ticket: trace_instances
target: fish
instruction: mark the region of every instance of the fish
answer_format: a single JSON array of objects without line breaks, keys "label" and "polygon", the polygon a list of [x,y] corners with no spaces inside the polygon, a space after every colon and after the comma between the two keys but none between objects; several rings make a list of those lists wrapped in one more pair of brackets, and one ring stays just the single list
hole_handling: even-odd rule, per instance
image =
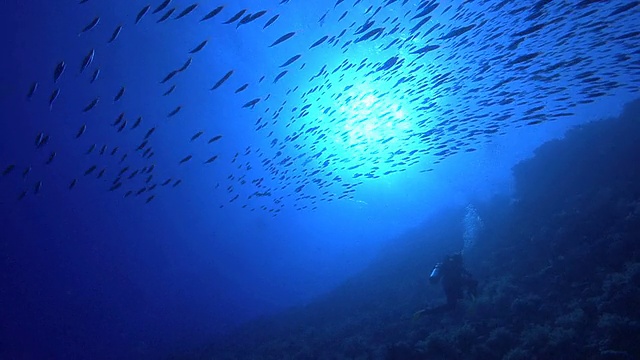
[{"label": "fish", "polygon": [[476,27],[475,23],[470,25],[453,29],[448,33],[439,38],[439,40],[446,40],[455,37],[459,36],[475,28]]},{"label": "fish", "polygon": [[279,18],[279,14],[277,14],[271,18],[267,21],[263,27],[263,29],[265,29],[271,25]]},{"label": "fish", "polygon": [[318,22],[321,25],[319,26],[323,26],[325,22],[326,16],[328,15],[329,11],[326,11],[321,17]]},{"label": "fish", "polygon": [[357,43],[368,40],[372,38],[375,40],[376,39],[380,36],[385,29],[384,27],[380,27],[372,30],[371,30],[365,34],[354,41],[354,43]]},{"label": "fish", "polygon": [[243,108],[247,108],[251,107],[253,109],[258,102],[260,102],[261,99],[260,98],[256,98],[246,103],[241,107]]},{"label": "fish", "polygon": [[437,45],[427,45],[410,53],[411,54],[422,54],[427,53],[434,50],[438,49],[441,46]]},{"label": "fish", "polygon": [[208,20],[212,18],[218,14],[223,10],[224,6],[225,5],[222,5],[217,7],[206,15],[200,20],[200,22]]},{"label": "fish", "polygon": [[22,174],[23,179],[25,179],[30,172],[31,172],[32,168],[33,167],[29,166],[26,168],[25,169]]},{"label": "fish", "polygon": [[175,188],[176,187],[181,184],[182,180],[181,179],[177,179],[172,186],[173,187]]},{"label": "fish", "polygon": [[48,165],[52,163],[52,162],[56,156],[56,152],[54,150],[50,155],[48,159],[45,163],[45,165]]},{"label": "fish", "polygon": [[190,141],[192,142],[198,138],[202,135],[203,135],[204,131],[200,131],[198,132],[191,137]]},{"label": "fish", "polygon": [[295,35],[295,32],[290,32],[284,35],[283,35],[271,44],[269,47],[272,47],[277,45],[289,39]]},{"label": "fish", "polygon": [[274,84],[278,82],[283,76],[287,74],[288,71],[286,70],[284,70],[275,77],[273,82]]},{"label": "fish", "polygon": [[180,160],[179,164],[183,164],[187,162],[192,159],[192,155],[187,155],[187,156]]},{"label": "fish", "polygon": [[267,13],[267,10],[261,10],[251,15],[249,22],[250,22],[254,21],[258,19]]},{"label": "fish", "polygon": [[23,198],[27,195],[27,191],[25,190],[26,191],[22,191],[19,195],[17,199],[20,200],[25,199]]},{"label": "fish", "polygon": [[42,138],[41,138],[36,147],[39,149],[40,148],[44,147],[48,142],[50,138],[49,135],[45,135],[43,134]]},{"label": "fish", "polygon": [[53,104],[58,97],[61,89],[57,88],[55,89],[54,89],[49,98],[49,108],[51,111]]},{"label": "fish", "polygon": [[90,83],[94,83],[97,79],[100,73],[100,69],[99,68],[95,70],[90,81]]},{"label": "fish", "polygon": [[43,181],[39,181],[35,184],[34,189],[34,194],[39,194],[42,188],[43,183],[41,182]]},{"label": "fish", "polygon": [[310,49],[311,49],[322,44],[323,43],[328,39],[328,36],[326,35],[324,36],[312,44],[309,48]]},{"label": "fish", "polygon": [[81,68],[80,69],[80,73],[82,73],[92,62],[94,58],[95,54],[95,50],[93,49],[90,50],[90,51],[85,57],[82,62]]},{"label": "fish", "polygon": [[165,77],[161,82],[162,84],[165,83],[175,76],[179,71],[177,70],[173,70],[175,71],[172,71],[166,76]]},{"label": "fish", "polygon": [[78,36],[81,36],[82,34],[87,32],[91,30],[96,27],[100,20],[100,17],[96,16],[89,24],[84,27],[80,33],[78,33]]},{"label": "fish", "polygon": [[121,132],[125,129],[127,124],[127,120],[124,120],[123,122],[117,130],[117,132]]},{"label": "fish", "polygon": [[286,62],[279,66],[280,68],[285,67],[291,64],[300,58],[302,56],[299,54],[297,55],[296,55],[287,60]]},{"label": "fish", "polygon": [[244,9],[240,11],[227,20],[222,23],[224,24],[230,24],[238,20],[239,18],[248,10]]},{"label": "fish", "polygon": [[165,96],[166,96],[170,94],[175,90],[176,86],[177,85],[173,85],[162,95]]},{"label": "fish", "polygon": [[109,40],[108,39],[108,43],[112,43],[113,42],[117,39],[123,28],[123,26],[122,25],[118,25],[113,32]]},{"label": "fish", "polygon": [[92,173],[97,167],[97,165],[94,165],[90,166],[86,171],[85,169],[84,175],[86,176]]},{"label": "fish", "polygon": [[114,102],[116,102],[120,100],[124,94],[125,92],[125,88],[123,85],[115,96],[114,98]]},{"label": "fish", "polygon": [[15,165],[13,164],[9,164],[4,170],[2,174],[5,176],[9,174],[15,169]]},{"label": "fish", "polygon": [[155,127],[153,127],[149,129],[145,135],[144,139],[148,139],[154,132],[155,131]]},{"label": "fish", "polygon": [[175,18],[176,20],[181,18],[187,15],[193,11],[198,5],[199,4],[195,3],[191,5],[190,5],[177,16]]},{"label": "fish", "polygon": [[31,100],[31,99],[35,93],[38,87],[38,82],[33,82],[29,89],[28,93],[27,94],[27,100]]},{"label": "fish", "polygon": [[250,22],[252,17],[252,14],[247,14],[237,23],[236,28],[237,29],[242,25],[246,24]]},{"label": "fish", "polygon": [[210,90],[214,90],[221,86],[222,84],[230,78],[234,71],[232,70],[231,70],[225,74]]},{"label": "fish", "polygon": [[142,117],[138,117],[136,121],[132,127],[131,130],[132,128],[132,130],[137,128],[141,123],[142,119]]},{"label": "fish", "polygon": [[[239,204],[276,213],[282,207],[291,205],[296,209],[312,209],[317,201],[331,201],[339,198],[354,199],[355,188],[365,180],[405,171],[420,161],[419,172],[432,171],[435,164],[456,153],[472,152],[495,134],[505,134],[509,127],[521,128],[567,114],[571,108],[611,93],[614,88],[622,87],[637,90],[637,81],[626,86],[615,74],[634,73],[639,63],[632,42],[640,38],[639,30],[623,28],[625,17],[637,14],[636,0],[600,7],[603,1],[581,0],[578,5],[542,0],[530,6],[517,6],[507,0],[495,4],[487,1],[440,6],[440,1],[387,0],[376,2],[333,0],[334,10],[328,5],[312,18],[332,27],[323,34],[319,23],[308,24],[316,35],[306,39],[298,29],[276,30],[274,25],[280,16],[246,10],[232,22],[237,26],[253,23],[277,31],[261,44],[274,47],[286,41],[292,46],[326,51],[328,56],[339,51],[342,55],[337,63],[301,61],[302,50],[292,50],[278,56],[274,68],[279,70],[248,74],[252,81],[242,80],[243,74],[230,74],[221,80],[223,68],[215,68],[211,90],[223,91],[220,95],[238,94],[241,107],[253,109],[256,135],[269,140],[263,149],[247,147],[243,154],[227,159],[233,165],[228,184],[216,180],[231,193],[222,203],[251,194],[274,193],[258,206],[247,203]],[[342,109],[360,108],[371,99],[378,100],[370,106],[382,123],[393,124],[400,113],[420,114],[410,126],[374,139],[358,131],[346,131],[340,124],[352,117]],[[187,22],[191,25],[216,18],[223,22],[240,9],[214,2],[209,12],[198,15],[196,8]],[[154,87],[148,89],[158,100],[160,93],[174,97],[179,73],[194,69],[188,54],[187,62],[169,75],[161,91]],[[332,138],[362,150],[362,156],[352,157],[339,153],[331,143]],[[387,56],[360,59],[352,53],[365,44]],[[136,153],[146,160],[153,156],[152,140],[148,134],[145,143]],[[214,153],[193,155],[187,166],[204,166]],[[361,87],[365,80],[388,83],[388,88],[367,90]],[[459,97],[460,106],[442,106],[438,100],[453,95]],[[581,25],[560,26],[575,9]],[[595,57],[568,56],[577,49],[595,49]],[[132,181],[118,180],[126,191],[136,192],[140,187]],[[355,116],[353,129],[366,127],[366,116]],[[250,178],[256,165],[267,172],[264,179]],[[143,192],[146,199],[155,184],[150,179]],[[196,0],[178,5],[172,17]],[[521,97],[522,88],[535,89],[529,97]],[[552,52],[546,48],[544,39],[554,39]],[[215,162],[226,165],[227,158],[219,155]],[[512,107],[527,105],[522,115]],[[277,90],[263,80],[270,79],[278,84]],[[290,71],[293,82],[281,81]],[[179,183],[175,175],[165,185]],[[296,31],[290,38],[279,40],[290,31]],[[157,0],[165,5],[163,12],[171,5],[165,0]],[[329,187],[341,186],[345,189],[328,191]],[[186,50],[194,49],[193,44],[185,42]],[[165,102],[170,110],[179,104]],[[280,0],[275,3],[292,4],[291,0]],[[558,101],[558,107],[551,106],[551,98]],[[237,198],[239,185],[246,186]],[[146,165],[139,173],[147,173],[149,161]],[[465,57],[470,50],[474,54],[470,60]],[[206,133],[213,131],[208,126],[201,129]],[[304,9],[305,3],[298,0],[296,4]],[[565,93],[575,93],[577,101]],[[180,117],[193,115],[188,110]],[[195,141],[182,146],[197,146]],[[293,79],[294,74],[306,79]],[[545,108],[535,111],[544,102]]]},{"label": "fish", "polygon": [[208,141],[209,144],[219,140],[222,138],[222,135],[217,135],[213,137]]},{"label": "fish", "polygon": [[178,106],[168,114],[168,117],[172,117],[176,115],[181,109],[182,107],[180,106]]},{"label": "fish", "polygon": [[155,195],[152,195],[148,197],[145,202],[146,203],[148,204],[150,202],[155,198]]},{"label": "fish", "polygon": [[58,81],[61,76],[66,68],[66,65],[64,61],[62,61],[58,63],[54,71],[54,75],[53,80],[54,78],[54,84]]},{"label": "fish", "polygon": [[235,93],[238,93],[245,90],[249,85],[250,84],[246,83],[244,84],[235,90]]},{"label": "fish", "polygon": [[192,63],[192,59],[190,56],[189,59],[185,62],[181,68],[176,71],[180,72],[185,71],[191,64]]},{"label": "fish", "polygon": [[124,119],[125,113],[123,112],[121,112],[116,119],[112,125],[113,126],[115,126],[119,124]]},{"label": "fish", "polygon": [[[204,40],[197,46],[190,51],[189,52],[190,54],[194,54],[202,50],[206,44],[207,44],[208,40]],[[179,71],[181,71],[180,69]]]},{"label": "fish", "polygon": [[207,164],[211,163],[216,160],[218,156],[216,155],[214,155],[204,162],[206,164]]},{"label": "fish", "polygon": [[153,10],[152,14],[155,14],[163,10],[170,4],[171,0],[165,0],[157,7]]},{"label": "fish", "polygon": [[149,10],[151,6],[152,5],[146,5],[141,9],[137,15],[135,20],[135,24],[138,24],[144,16]]},{"label": "fish", "polygon": [[83,112],[87,112],[91,110],[96,106],[99,101],[99,97],[97,97],[89,103],[83,110]]},{"label": "fish", "polygon": [[78,138],[84,134],[86,130],[86,124],[83,124],[78,131],[76,135],[76,138]]},{"label": "fish", "polygon": [[87,154],[87,155],[93,152],[93,151],[96,147],[96,146],[95,142],[94,144],[92,144],[86,152],[85,154]]},{"label": "fish", "polygon": [[157,23],[160,23],[165,21],[166,20],[175,12],[176,8],[172,8],[168,10],[161,18],[157,20]]},{"label": "fish", "polygon": [[73,178],[68,187],[70,189],[68,190],[72,190],[75,187],[77,183],[77,179]]}]

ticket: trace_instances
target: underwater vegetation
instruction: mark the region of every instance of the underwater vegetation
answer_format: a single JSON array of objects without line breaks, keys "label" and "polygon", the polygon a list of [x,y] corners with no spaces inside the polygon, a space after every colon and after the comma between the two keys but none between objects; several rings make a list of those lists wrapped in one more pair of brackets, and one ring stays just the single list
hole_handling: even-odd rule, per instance
[{"label": "underwater vegetation", "polygon": [[538,148],[533,157],[513,167],[516,188],[511,197],[501,196],[475,206],[476,215],[481,216],[483,225],[474,245],[465,255],[466,266],[480,281],[480,295],[474,300],[468,299],[453,313],[412,320],[411,314],[427,301],[441,301],[441,289],[428,288],[427,280],[429,268],[445,253],[462,248],[463,219],[470,211],[463,208],[442,213],[393,244],[370,268],[317,301],[274,317],[249,323],[230,336],[203,349],[178,358],[217,359],[600,359],[640,359],[640,306],[640,169],[637,165],[640,152],[640,100],[628,105],[621,117],[589,123],[570,130],[563,139],[551,141]]}]

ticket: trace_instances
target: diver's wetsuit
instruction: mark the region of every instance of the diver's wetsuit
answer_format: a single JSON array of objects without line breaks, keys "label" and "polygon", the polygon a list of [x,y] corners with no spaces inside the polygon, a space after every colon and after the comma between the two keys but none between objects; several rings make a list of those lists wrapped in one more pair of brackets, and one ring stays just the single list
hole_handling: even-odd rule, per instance
[{"label": "diver's wetsuit", "polygon": [[477,292],[477,282],[467,270],[463,268],[461,255],[457,254],[455,255],[447,256],[444,261],[435,267],[439,267],[439,271],[434,277],[433,272],[430,278],[431,283],[436,284],[441,278],[443,289],[448,300],[445,304],[429,309],[425,309],[425,313],[432,314],[443,313],[451,311],[456,308],[458,300],[462,300],[465,288],[469,294],[475,297]]}]

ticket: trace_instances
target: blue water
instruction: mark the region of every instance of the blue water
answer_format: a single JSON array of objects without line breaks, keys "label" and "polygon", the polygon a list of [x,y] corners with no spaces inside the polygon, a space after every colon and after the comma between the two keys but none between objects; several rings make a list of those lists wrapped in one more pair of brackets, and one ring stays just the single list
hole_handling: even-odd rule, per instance
[{"label": "blue water", "polygon": [[[153,15],[158,0],[136,25],[135,17],[148,3],[141,1],[64,1],[4,0],[0,5],[3,55],[0,94],[3,112],[0,135],[0,192],[1,226],[0,357],[9,359],[158,358],[201,345],[251,319],[310,302],[365,268],[384,246],[442,210],[466,205],[512,190],[511,167],[549,139],[560,138],[571,126],[616,114],[639,93],[638,36],[632,34],[640,18],[639,6],[610,16],[625,0],[578,6],[569,2],[542,3],[541,17],[523,20],[536,10],[513,2],[498,10],[493,2],[441,2],[422,29],[410,31],[421,20],[411,19],[427,6],[427,1],[286,1],[241,1],[201,4],[181,19],[174,18],[192,2],[173,0],[165,10]],[[547,27],[530,35],[512,51],[513,33],[545,22]],[[244,8],[247,14],[266,13],[248,24],[221,24]],[[190,66],[162,85],[160,80],[192,58]],[[549,70],[550,65],[582,57],[581,64]],[[470,24],[477,26],[467,33],[446,39],[446,34]],[[95,55],[87,69],[80,74],[81,62],[93,48]],[[382,35],[355,42],[374,28],[383,28]],[[225,7],[213,19],[199,21],[219,4]],[[67,67],[54,84],[54,68],[63,60]],[[421,56],[414,51],[431,43],[440,47]],[[121,112],[128,123],[121,132],[114,123]],[[210,88],[232,69],[233,75],[216,90]],[[533,60],[517,63],[519,56],[540,52]],[[164,23],[157,20],[174,6],[177,10]],[[50,139],[39,148],[35,145],[40,132]],[[124,27],[114,42],[107,42],[118,25]],[[80,33],[96,16],[99,24],[86,32]],[[308,48],[326,34],[330,38],[312,50]],[[576,75],[587,72],[582,78],[598,77],[591,83],[577,80]],[[281,36],[294,32],[291,38],[270,47]],[[49,98],[55,88],[61,92],[50,107]],[[201,51],[189,54],[203,40],[209,41]],[[30,100],[26,95],[34,82],[39,85]],[[123,86],[126,92],[118,102],[113,99]],[[329,39],[345,30],[337,45]],[[95,69],[101,70],[95,82],[90,82]],[[263,27],[276,13],[278,17],[269,27]],[[281,68],[295,54],[301,58]],[[98,97],[96,108],[83,110]],[[424,36],[435,23],[442,26]],[[142,147],[146,132],[155,129]],[[570,116],[552,117],[563,111]]]}]

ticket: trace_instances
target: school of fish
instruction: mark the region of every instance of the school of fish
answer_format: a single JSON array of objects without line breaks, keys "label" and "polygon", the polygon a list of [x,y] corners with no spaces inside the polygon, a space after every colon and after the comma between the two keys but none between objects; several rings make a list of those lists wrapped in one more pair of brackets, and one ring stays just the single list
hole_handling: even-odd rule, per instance
[{"label": "school of fish", "polygon": [[[263,139],[265,146],[230,143],[224,134],[210,128],[195,127],[171,158],[155,155],[157,130],[184,115],[186,105],[175,96],[176,82],[207,49],[218,46],[214,35],[203,32],[201,38],[184,40],[192,43],[183,63],[165,71],[167,75],[145,86],[170,108],[164,120],[151,122],[145,114],[133,114],[119,106],[128,93],[126,85],[115,89],[108,99],[96,95],[78,111],[77,130],[68,136],[75,142],[88,138],[95,123],[108,121],[114,136],[126,136],[137,144],[129,149],[96,140],[83,152],[88,164],[69,176],[66,191],[75,191],[83,183],[95,184],[119,196],[149,203],[194,177],[184,175],[187,167],[191,174],[220,167],[210,190],[218,193],[219,207],[234,206],[277,214],[287,205],[299,210],[316,208],[320,203],[353,198],[358,185],[413,168],[427,173],[450,155],[472,152],[511,129],[535,125],[574,115],[575,108],[621,91],[637,94],[640,87],[640,29],[628,25],[640,22],[640,1],[561,1],[541,0],[524,3],[516,0],[488,1],[326,0],[326,12],[309,27],[329,30],[321,37],[305,38],[304,29],[292,25],[288,31],[274,32],[274,23],[297,23],[280,12],[287,7],[304,5],[302,0],[278,0],[262,8],[240,8],[231,2],[223,4],[197,3],[179,6],[176,0],[161,0],[123,13],[120,25],[104,31],[110,35],[97,40],[111,45],[108,51],[115,51],[123,37],[146,26],[169,26],[174,19],[262,33],[272,40],[262,45],[280,61],[276,66],[259,68],[262,74],[253,81],[232,84],[243,68],[212,68],[215,79],[205,87],[193,89],[221,97],[241,97],[240,107],[232,110],[252,119],[253,135]],[[87,84],[98,82],[105,76],[96,63],[101,56],[98,44],[84,53],[67,55],[78,60],[81,68],[70,69],[65,61],[53,62],[52,77],[25,84],[27,102],[44,101],[53,113],[61,96],[86,89],[65,89],[58,85],[64,76],[87,76]],[[48,132],[37,132],[34,145],[45,159],[26,164],[11,162],[3,165],[2,177],[21,176],[26,186],[15,195],[18,200],[47,191],[42,179],[31,179],[32,166],[55,167],[58,150],[51,148]],[[106,23],[90,9],[94,0],[80,0],[77,5],[86,9],[87,23],[77,34],[87,38]],[[395,126],[396,132],[378,138],[360,129],[364,127]],[[100,107],[113,107],[118,115],[112,120],[90,118]],[[383,56],[382,60],[361,55],[363,47]],[[206,143],[208,153],[190,151],[197,142]],[[39,97],[43,83],[54,89]],[[238,148],[228,157],[220,148]],[[326,61],[317,62],[325,53]]]}]

